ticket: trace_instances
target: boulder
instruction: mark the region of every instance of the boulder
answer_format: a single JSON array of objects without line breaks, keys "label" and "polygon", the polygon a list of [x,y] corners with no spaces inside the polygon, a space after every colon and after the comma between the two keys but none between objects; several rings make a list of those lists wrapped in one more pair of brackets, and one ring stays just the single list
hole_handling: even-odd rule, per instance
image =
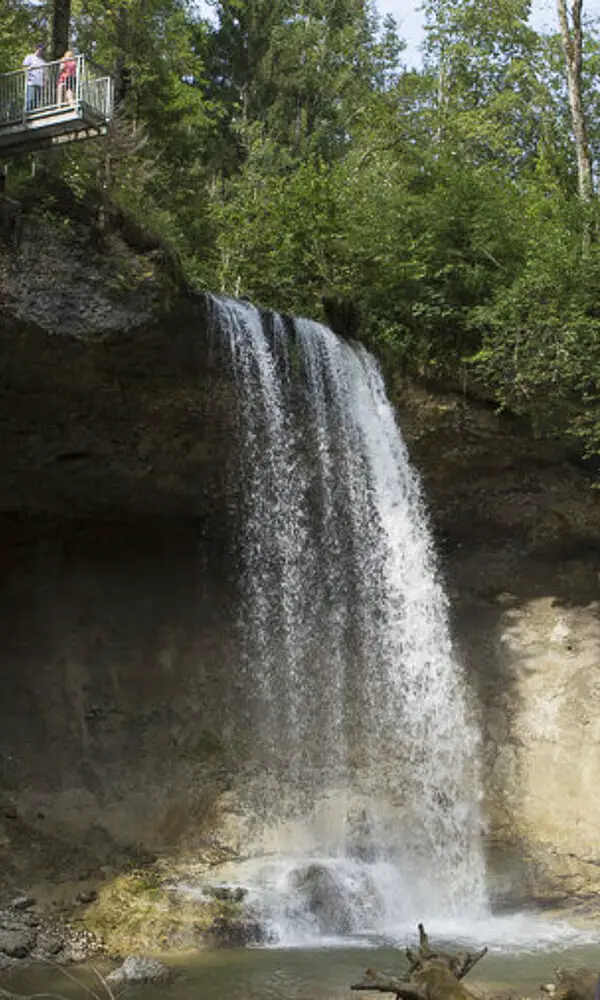
[{"label": "boulder", "polygon": [[115,983],[134,982],[138,983],[159,982],[167,982],[171,977],[171,970],[157,959],[145,956],[129,956],[124,961],[120,968],[116,969],[107,976],[107,982]]},{"label": "boulder", "polygon": [[258,921],[246,915],[236,915],[234,916],[222,916],[215,918],[208,930],[206,936],[207,943],[212,947],[223,948],[242,948],[254,944],[259,944],[265,942],[265,932]]},{"label": "boulder", "polygon": [[12,909],[19,910],[25,910],[30,908],[36,904],[36,899],[33,897],[25,895],[14,898],[11,902],[10,905]]},{"label": "boulder", "polygon": [[19,959],[11,958],[4,954],[0,952],[0,973],[6,972],[10,971],[19,965],[20,961]]},{"label": "boulder", "polygon": [[247,890],[242,887],[232,887],[224,885],[209,888],[207,891],[216,899],[220,901],[239,903],[243,901],[247,894]]},{"label": "boulder", "polygon": [[64,948],[66,943],[63,935],[52,929],[44,929],[38,936],[35,948],[34,957],[38,957],[42,959],[54,959]]},{"label": "boulder", "polygon": [[298,892],[305,897],[308,909],[318,924],[321,933],[326,934],[346,935],[353,931],[353,923],[347,894],[327,867],[317,864],[313,864],[295,873],[295,881]]},{"label": "boulder", "polygon": [[29,955],[35,943],[35,937],[28,929],[0,929],[0,952],[11,958],[24,958]]},{"label": "boulder", "polygon": [[76,895],[76,902],[85,905],[90,904],[96,901],[98,897],[98,893],[96,889],[87,889],[79,891]]}]

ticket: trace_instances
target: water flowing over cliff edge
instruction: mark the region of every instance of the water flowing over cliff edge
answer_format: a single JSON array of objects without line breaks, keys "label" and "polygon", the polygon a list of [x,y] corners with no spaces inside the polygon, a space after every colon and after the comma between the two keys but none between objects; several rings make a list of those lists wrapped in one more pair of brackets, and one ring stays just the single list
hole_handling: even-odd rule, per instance
[{"label": "water flowing over cliff edge", "polygon": [[[306,933],[360,933],[423,920],[452,919],[468,906],[472,912],[485,906],[478,735],[467,701],[464,676],[451,650],[444,593],[438,576],[420,490],[375,361],[364,349],[342,342],[323,326],[302,319],[286,324],[276,314],[264,318],[251,305],[214,300],[215,326],[230,346],[239,402],[240,464],[235,473],[240,511],[239,550],[241,580],[240,639],[242,656],[230,726],[247,728],[250,763],[238,780],[242,799],[258,830],[252,849],[262,846],[269,860],[256,862],[258,881],[265,880],[263,902],[279,883],[284,895],[275,922],[306,924]],[[327,897],[312,913],[315,894]]]},{"label": "water flowing over cliff edge", "polygon": [[[426,756],[409,759],[405,729],[393,720],[383,739],[351,738],[357,715],[371,712],[392,670],[386,653],[399,616],[380,596],[394,590],[395,541],[386,536],[389,512],[378,503],[379,473],[367,460],[370,428],[343,401],[352,373],[342,376],[326,334],[309,335],[310,326],[259,315],[270,377],[250,364],[254,403],[244,403],[241,348],[229,326],[225,337],[215,332],[215,303],[187,293],[166,304],[152,279],[125,293],[116,286],[122,263],[30,228],[20,248],[0,253],[2,395],[0,401],[0,538],[3,553],[0,730],[0,842],[3,893],[48,883],[73,900],[90,879],[103,884],[150,857],[224,860],[230,850],[216,832],[228,825],[240,850],[259,842],[287,858],[292,841],[334,865],[388,865],[387,848],[374,860],[367,844],[375,827],[384,846],[397,818],[378,806],[367,815],[363,763],[369,753],[379,769],[383,752],[412,768],[412,791],[428,781]],[[503,906],[535,902],[593,912],[598,896],[596,764],[600,739],[597,678],[600,506],[586,471],[561,442],[536,442],[522,423],[458,393],[399,382],[392,386],[413,461],[423,478],[429,516],[448,589],[449,616],[467,687],[479,705],[488,892]],[[277,651],[298,637],[293,668],[303,680],[296,708],[273,679],[279,653],[257,656],[274,615],[287,625],[272,635]],[[273,522],[294,528],[265,540],[265,562],[256,593],[248,585],[260,542],[260,503],[276,490],[288,506]],[[340,487],[339,469],[366,476],[367,496],[354,496],[360,544],[340,549],[338,527],[349,498]],[[277,756],[272,775],[249,766],[246,720],[262,709],[276,738],[257,747],[258,759]],[[266,824],[278,779],[306,791],[302,837],[285,800],[279,825]],[[316,705],[324,722],[301,762],[302,782],[284,757],[307,725],[300,708]],[[341,635],[350,651],[344,698],[330,699],[314,667],[320,641],[327,652],[326,680],[341,685],[336,643]],[[350,686],[370,628],[383,655],[366,661],[374,687],[363,704]],[[326,596],[341,582],[345,601],[363,597],[364,618],[337,618]],[[269,483],[256,480],[253,505],[239,475],[253,476],[252,456],[273,454]],[[381,525],[391,559],[380,566],[359,562]],[[275,604],[261,612],[260,591],[274,567],[284,582]],[[439,609],[444,636],[447,609],[434,571],[424,592]],[[298,556],[315,592],[304,605],[296,600]],[[384,473],[397,475],[399,451],[379,429],[370,443],[396,456]],[[366,399],[377,400],[376,378],[355,354]],[[328,743],[331,771],[315,774],[314,761]],[[415,529],[430,570],[429,528]],[[415,853],[449,833],[435,824]],[[319,406],[332,418],[317,449]],[[258,671],[248,699],[238,689],[250,669]],[[337,518],[326,524],[322,514],[328,489]],[[464,683],[452,657],[449,676],[453,693]],[[395,769],[377,779],[385,789],[400,783]],[[344,420],[354,443],[349,454],[340,445]],[[411,784],[399,787],[394,809],[406,803]],[[419,491],[410,473],[403,486],[417,503]],[[263,420],[268,402],[274,423],[266,441]],[[320,836],[326,814],[334,846]],[[325,549],[321,566],[313,559],[317,540]],[[235,811],[242,791],[248,824]],[[345,366],[350,348],[335,341]],[[279,874],[290,889],[289,866]],[[255,427],[255,443],[242,437]]]}]

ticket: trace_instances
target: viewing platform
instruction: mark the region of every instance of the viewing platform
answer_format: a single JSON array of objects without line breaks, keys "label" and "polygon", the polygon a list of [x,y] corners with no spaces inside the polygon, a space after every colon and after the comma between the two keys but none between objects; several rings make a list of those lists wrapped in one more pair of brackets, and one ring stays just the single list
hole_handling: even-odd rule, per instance
[{"label": "viewing platform", "polygon": [[41,150],[61,143],[89,138],[105,134],[113,113],[114,89],[112,78],[98,70],[83,54],[72,57],[69,78],[64,78],[65,60],[46,63],[43,68],[35,71],[40,74],[36,86],[31,83],[31,71],[24,69],[0,75],[0,156]]}]

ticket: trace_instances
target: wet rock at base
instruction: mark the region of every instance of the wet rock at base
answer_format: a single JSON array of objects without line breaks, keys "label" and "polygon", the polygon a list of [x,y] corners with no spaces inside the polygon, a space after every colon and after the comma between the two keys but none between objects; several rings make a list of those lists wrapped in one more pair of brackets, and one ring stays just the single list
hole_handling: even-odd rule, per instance
[{"label": "wet rock at base", "polygon": [[239,903],[243,901],[247,894],[247,890],[242,887],[233,887],[222,885],[224,886],[209,887],[207,891],[216,899],[220,901]]},{"label": "wet rock at base", "polygon": [[96,889],[89,889],[85,890],[82,890],[77,893],[75,898],[77,903],[86,905],[95,902],[98,897],[98,893]]},{"label": "wet rock at base", "polygon": [[171,970],[157,959],[144,956],[129,956],[124,961],[121,967],[110,973],[107,977],[107,982],[115,983],[132,982],[142,983],[157,982],[167,982],[171,977]]},{"label": "wet rock at base", "polygon": [[210,947],[225,948],[241,948],[254,944],[260,944],[265,942],[266,938],[265,932],[259,922],[247,916],[241,915],[230,916],[223,916],[217,917],[207,931],[206,940]]},{"label": "wet rock at base", "polygon": [[23,895],[25,896],[20,896],[13,899],[10,904],[10,907],[15,910],[25,910],[30,908],[36,904],[36,900],[34,897]]},{"label": "wet rock at base", "polygon": [[21,930],[4,929],[0,929],[0,952],[9,957],[18,959],[27,957],[30,953],[35,943],[35,936],[29,931],[25,929]]},{"label": "wet rock at base", "polygon": [[318,864],[313,864],[295,874],[296,889],[306,898],[308,909],[317,921],[321,933],[345,935],[352,932],[352,920],[348,908],[348,899],[343,889],[326,867]]},{"label": "wet rock at base", "polygon": [[87,960],[104,951],[102,940],[85,928],[75,927],[68,923],[49,918],[34,910],[16,907],[12,903],[5,909],[0,909],[0,971],[17,966],[22,960],[50,961],[60,964],[65,964]]},{"label": "wet rock at base", "polygon": [[103,951],[104,947],[102,941],[95,934],[84,928],[73,928],[67,925],[67,934],[62,954],[66,962],[79,962],[86,961]]},{"label": "wet rock at base", "polygon": [[43,931],[38,935],[33,954],[33,957],[43,959],[55,959],[58,954],[64,950],[66,944],[64,936],[55,931],[49,929]]},{"label": "wet rock at base", "polygon": [[0,973],[10,971],[16,967],[20,964],[20,960],[12,958],[0,952]]}]

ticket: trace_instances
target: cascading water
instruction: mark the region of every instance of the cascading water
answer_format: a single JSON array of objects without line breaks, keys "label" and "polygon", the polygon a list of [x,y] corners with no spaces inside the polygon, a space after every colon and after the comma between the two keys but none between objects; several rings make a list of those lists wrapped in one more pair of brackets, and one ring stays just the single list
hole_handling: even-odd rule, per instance
[{"label": "cascading water", "polygon": [[240,796],[252,825],[252,858],[239,873],[277,941],[290,942],[338,934],[395,933],[423,919],[434,931],[467,906],[470,914],[485,911],[484,865],[482,856],[477,731],[469,711],[461,671],[452,653],[444,594],[438,578],[421,493],[374,358],[363,348],[350,346],[319,324],[299,319],[287,328],[279,316],[263,317],[252,305],[214,299],[215,320],[228,343],[237,383],[239,405],[240,463],[236,493],[240,521],[242,678],[244,729],[248,734],[247,765],[240,778]]}]

